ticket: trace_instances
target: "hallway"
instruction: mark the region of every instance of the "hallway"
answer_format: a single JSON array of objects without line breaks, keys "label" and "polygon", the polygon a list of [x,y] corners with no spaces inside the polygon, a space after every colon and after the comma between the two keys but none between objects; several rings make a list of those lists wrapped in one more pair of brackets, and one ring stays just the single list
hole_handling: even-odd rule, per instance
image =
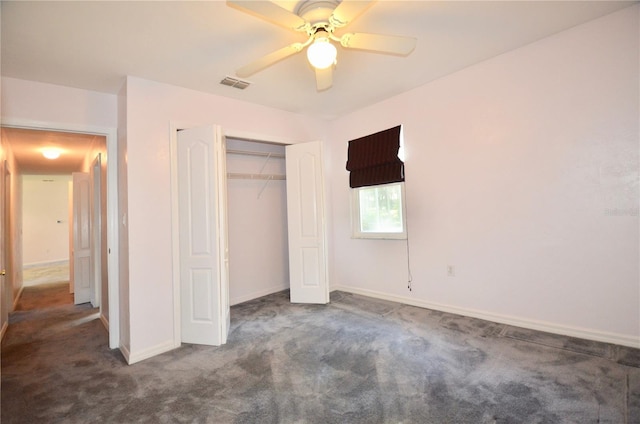
[{"label": "hallway", "polygon": [[82,390],[91,389],[92,385],[84,382],[85,389],[80,389],[80,383],[87,379],[83,370],[94,362],[93,356],[98,355],[114,366],[124,366],[125,362],[118,351],[111,351],[108,347],[108,334],[99,319],[99,312],[89,304],[74,305],[68,282],[58,282],[25,287],[15,311],[10,314],[10,324],[2,344],[2,411],[1,422],[6,423],[53,422],[51,413],[53,409],[61,417],[83,405],[76,400],[82,396]]}]

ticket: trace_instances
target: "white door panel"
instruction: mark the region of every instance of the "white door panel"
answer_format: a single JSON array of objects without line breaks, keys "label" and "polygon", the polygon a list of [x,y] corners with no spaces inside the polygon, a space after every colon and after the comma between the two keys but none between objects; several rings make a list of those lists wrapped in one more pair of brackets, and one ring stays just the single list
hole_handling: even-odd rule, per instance
[{"label": "white door panel", "polygon": [[178,163],[179,242],[180,256],[180,280],[181,342],[214,345],[226,343],[228,307],[228,302],[224,303],[225,291],[222,287],[227,283],[225,277],[225,246],[223,242],[226,232],[220,230],[226,208],[220,184],[224,169],[219,170],[219,162],[221,139],[219,130],[212,126],[182,130],[178,134],[177,157]]},{"label": "white door panel", "polygon": [[74,268],[73,272],[74,300],[75,304],[90,302],[92,298],[93,282],[93,276],[91,270],[91,222],[90,205],[91,181],[88,173],[78,173],[72,173],[73,187],[73,225],[72,229],[73,235],[73,264]]},{"label": "white door panel", "polygon": [[94,284],[91,291],[92,292],[91,303],[95,306],[100,305],[102,314],[103,310],[101,302],[102,298],[101,294],[103,281],[102,280],[102,243],[101,206],[101,154],[98,153],[91,166],[90,172],[91,190],[91,241],[91,273]]},{"label": "white door panel", "polygon": [[321,142],[312,142],[286,146],[287,200],[289,235],[289,254],[291,303],[313,303],[324,304],[329,302],[329,289],[328,285],[324,206],[322,147]]}]

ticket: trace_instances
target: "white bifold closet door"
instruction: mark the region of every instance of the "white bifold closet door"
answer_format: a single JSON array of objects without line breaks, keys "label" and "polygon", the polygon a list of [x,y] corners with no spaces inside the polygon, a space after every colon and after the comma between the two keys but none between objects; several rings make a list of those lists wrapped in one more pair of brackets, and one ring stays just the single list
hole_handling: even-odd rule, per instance
[{"label": "white bifold closet door", "polygon": [[289,240],[290,294],[291,302],[324,304],[329,302],[329,290],[327,266],[326,235],[326,227],[324,197],[322,144],[318,142],[311,142],[286,146],[287,203]]},{"label": "white bifold closet door", "polygon": [[[219,126],[207,126],[178,131],[176,151],[177,161],[177,231],[179,256],[180,342],[217,345],[226,343],[230,322],[229,291],[229,269],[227,215],[227,179],[225,159],[225,141]],[[291,301],[298,303],[329,303],[327,263],[322,148],[320,141],[286,146],[287,205]]]},{"label": "white bifold closet door", "polygon": [[181,341],[195,344],[218,345],[226,343],[230,320],[230,313],[228,295],[228,248],[226,232],[226,178],[224,148],[224,141],[219,127],[208,126],[182,130],[178,132],[177,150],[178,168],[178,176],[180,283]]}]

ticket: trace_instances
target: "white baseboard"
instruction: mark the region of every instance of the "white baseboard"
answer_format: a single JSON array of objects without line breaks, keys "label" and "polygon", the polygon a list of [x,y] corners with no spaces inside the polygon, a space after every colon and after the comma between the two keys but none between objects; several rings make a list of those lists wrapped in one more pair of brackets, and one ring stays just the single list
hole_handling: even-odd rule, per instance
[{"label": "white baseboard", "polygon": [[109,323],[107,319],[104,315],[105,314],[100,314],[100,319],[102,323],[107,331],[108,333],[109,331]]},{"label": "white baseboard", "polygon": [[11,311],[15,311],[15,310],[20,299],[23,293],[24,287],[24,285],[20,287],[20,288],[17,295],[14,300],[13,303]]},{"label": "white baseboard", "polygon": [[235,305],[251,300],[264,296],[278,292],[289,288],[289,285],[287,283],[283,283],[283,284],[258,291],[246,295],[235,297],[229,300],[231,306]]},{"label": "white baseboard", "polygon": [[172,350],[176,348],[175,344],[173,340],[170,340],[165,342],[149,348],[142,350],[138,352],[128,352],[128,355],[125,355],[125,358],[128,358],[126,362],[130,365],[155,356]]},{"label": "white baseboard", "polygon": [[568,326],[542,321],[524,319],[517,317],[504,315],[483,311],[430,302],[364,289],[345,286],[332,286],[331,291],[338,290],[384,300],[392,301],[409,305],[481,319],[503,324],[561,335],[602,342],[631,347],[640,349],[640,339],[632,336],[589,329]]},{"label": "white baseboard", "polygon": [[8,328],[8,321],[3,324],[1,329],[0,332],[0,341],[3,340],[4,337]]},{"label": "white baseboard", "polygon": [[27,269],[40,267],[59,266],[65,265],[69,265],[69,259],[62,259],[60,260],[46,261],[40,262],[36,262],[25,264],[23,264],[23,269]]},{"label": "white baseboard", "polygon": [[120,343],[119,349],[123,355],[127,364],[130,364],[130,352],[126,346],[122,343]]}]

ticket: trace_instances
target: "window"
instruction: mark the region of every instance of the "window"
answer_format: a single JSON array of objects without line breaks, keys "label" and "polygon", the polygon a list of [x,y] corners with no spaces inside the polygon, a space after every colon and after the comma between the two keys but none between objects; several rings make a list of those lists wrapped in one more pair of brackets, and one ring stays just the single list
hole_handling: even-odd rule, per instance
[{"label": "window", "polygon": [[352,207],[353,215],[352,220],[353,238],[406,239],[406,227],[404,193],[404,182],[388,184],[356,188],[352,189]]},{"label": "window", "polygon": [[348,146],[348,155],[346,167],[349,172],[349,183],[352,190],[352,236],[356,238],[406,239],[406,224],[404,184],[404,165],[402,131],[402,127],[398,126],[380,132],[349,141]]}]

